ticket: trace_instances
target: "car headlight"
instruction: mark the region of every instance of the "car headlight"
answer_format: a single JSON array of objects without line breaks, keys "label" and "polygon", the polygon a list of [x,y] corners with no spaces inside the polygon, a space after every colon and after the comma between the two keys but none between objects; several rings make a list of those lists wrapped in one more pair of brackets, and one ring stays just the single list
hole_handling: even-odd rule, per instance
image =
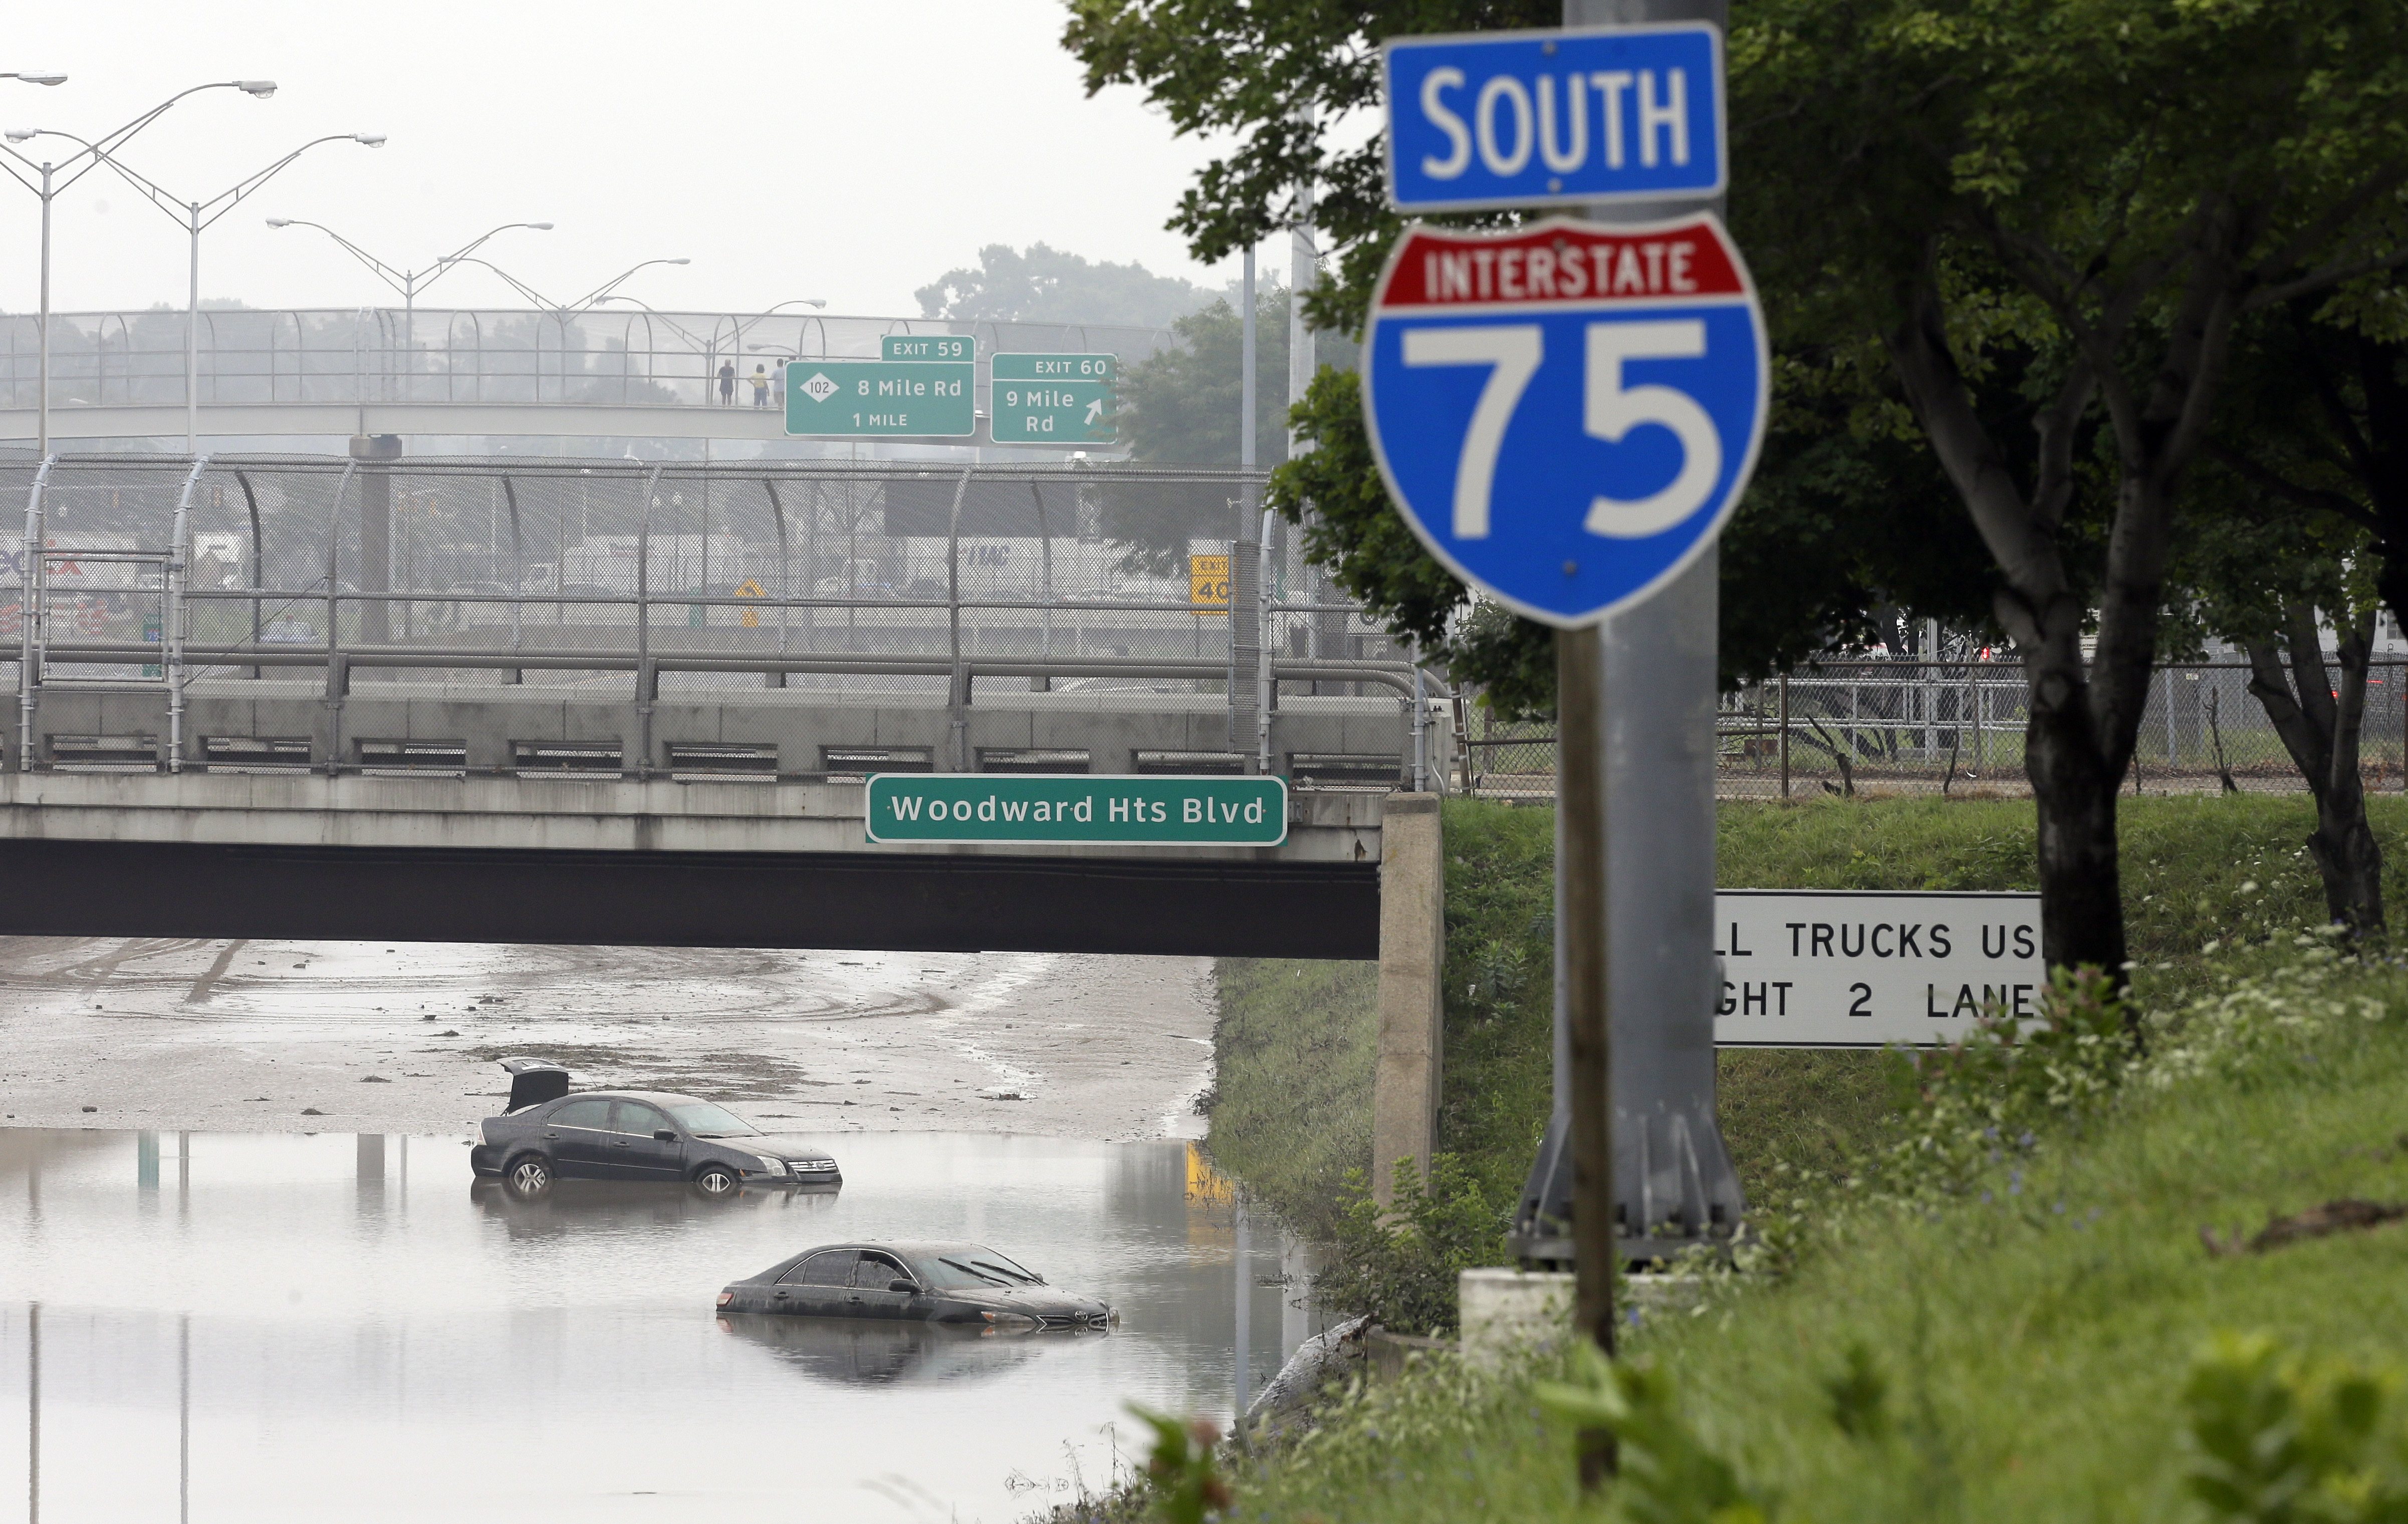
[{"label": "car headlight", "polygon": [[760,1163],[766,1173],[775,1175],[781,1175],[787,1173],[786,1165],[783,1160],[769,1156],[757,1156]]},{"label": "car headlight", "polygon": [[1010,1311],[1000,1312],[991,1310],[982,1312],[982,1317],[990,1332],[1003,1333],[1020,1333],[1039,1331],[1044,1326],[1041,1318]]}]

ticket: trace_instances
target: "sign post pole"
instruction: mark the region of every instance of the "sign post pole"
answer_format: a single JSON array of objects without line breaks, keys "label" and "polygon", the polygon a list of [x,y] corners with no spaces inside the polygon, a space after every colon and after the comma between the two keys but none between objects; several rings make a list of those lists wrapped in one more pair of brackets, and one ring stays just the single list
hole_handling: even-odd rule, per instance
[{"label": "sign post pole", "polygon": [[[1607,847],[1606,646],[1600,626],[1559,630],[1555,636],[1558,696],[1555,959],[1559,1103],[1570,1102],[1576,1326],[1610,1357],[1618,1349],[1612,1279],[1619,1249],[1615,1217],[1609,978],[1611,964]],[[1585,1430],[1579,1438],[1582,1485],[1593,1488],[1616,1468],[1612,1432]]]},{"label": "sign post pole", "polygon": [[[1397,245],[1370,297],[1362,386],[1373,449],[1391,499],[1435,557],[1494,602],[1559,630],[1555,1110],[1517,1215],[1515,1247],[1527,1263],[1575,1270],[1581,1327],[1610,1354],[1616,1340],[1610,1280],[1618,1265],[1731,1240],[1744,1204],[1715,1121],[1713,1023],[1721,993],[1713,936],[1717,537],[1752,472],[1770,402],[1770,350],[1753,283],[1716,211],[1727,182],[1721,0],[1565,0],[1563,30],[1395,37],[1383,46],[1388,199],[1406,213],[1559,207],[1581,212],[1482,234],[1414,223]],[[1608,1435],[1584,1436],[1583,1479],[1593,1487],[1613,1465]],[[1548,136],[1556,102],[1581,131]]]}]

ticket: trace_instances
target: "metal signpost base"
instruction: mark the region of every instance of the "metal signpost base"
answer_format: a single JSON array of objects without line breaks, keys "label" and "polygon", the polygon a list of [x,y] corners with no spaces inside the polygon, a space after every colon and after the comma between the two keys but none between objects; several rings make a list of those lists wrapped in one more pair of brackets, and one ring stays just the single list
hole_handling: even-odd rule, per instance
[{"label": "metal signpost base", "polygon": [[[1607,881],[1604,944],[1608,949],[1616,1216],[1621,1257],[1627,1263],[1671,1257],[1702,1245],[1727,1250],[1743,1213],[1743,1196],[1716,1124],[1714,1024],[1720,979],[1713,952],[1714,704],[1718,557],[1710,550],[1659,595],[1604,624]],[[1522,1197],[1511,1245],[1516,1256],[1540,1267],[1564,1268],[1575,1261],[1570,1226],[1573,1176],[1570,1126],[1572,1060],[1565,942],[1579,935],[1577,924],[1558,910],[1555,1113]],[[1565,821],[1569,811],[1558,808],[1558,904],[1567,907]],[[1574,696],[1562,701],[1564,747],[1570,748]]]}]

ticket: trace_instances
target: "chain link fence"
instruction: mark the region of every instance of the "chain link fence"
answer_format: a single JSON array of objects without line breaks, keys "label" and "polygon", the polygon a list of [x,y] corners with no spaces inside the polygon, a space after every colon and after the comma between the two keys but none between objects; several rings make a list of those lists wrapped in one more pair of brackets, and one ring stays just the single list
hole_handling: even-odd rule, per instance
[{"label": "chain link fence", "polygon": [[[310,684],[334,698],[363,691],[630,690],[639,704],[700,694],[790,690],[788,702],[966,706],[979,679],[1122,709],[1227,711],[1225,749],[1160,760],[1164,772],[1254,766],[1257,711],[1384,714],[1382,745],[1270,761],[1325,783],[1395,787],[1432,769],[1431,698],[1443,723],[1443,691],[1298,558],[1289,535],[1256,546],[1258,474],[1100,463],[956,465],[230,456],[69,456],[0,459],[0,490],[26,509],[23,526],[0,525],[0,662],[26,728],[46,687],[165,691],[173,707],[194,683]],[[1142,523],[1186,553],[1135,557],[1122,529]],[[1045,757],[995,762],[1044,771]]]},{"label": "chain link fence", "polygon": [[[390,308],[201,311],[194,336],[198,401],[204,406],[285,403],[575,403],[624,406],[755,406],[750,379],[756,367],[771,377],[787,358],[876,357],[887,335],[955,335],[975,337],[981,357],[1002,351],[1110,353],[1133,365],[1172,344],[1168,328],[1108,324],[975,321],[826,316],[808,312],[733,313],[656,311],[623,298],[612,305],[580,309]],[[182,404],[186,399],[186,316],[177,310],[52,314],[49,389],[53,408]],[[42,388],[37,319],[0,314],[0,407],[32,408]],[[723,393],[720,367],[736,372]],[[986,366],[977,383],[983,406]]]},{"label": "chain link fence", "polygon": [[[2028,795],[2023,756],[2028,695],[2020,662],[1882,661],[1828,662],[1724,696],[1718,719],[1718,794],[1730,799],[1868,794]],[[2128,784],[2146,792],[2302,791],[2306,786],[2249,685],[2246,662],[2208,662],[2162,665],[2152,679]],[[1462,705],[1465,729],[1454,788],[1478,796],[1509,800],[1551,801],[1555,787],[1553,725],[1487,721],[1475,705]],[[2376,662],[2371,667],[2361,738],[2363,775],[2370,790],[2408,790],[2408,662]]]}]

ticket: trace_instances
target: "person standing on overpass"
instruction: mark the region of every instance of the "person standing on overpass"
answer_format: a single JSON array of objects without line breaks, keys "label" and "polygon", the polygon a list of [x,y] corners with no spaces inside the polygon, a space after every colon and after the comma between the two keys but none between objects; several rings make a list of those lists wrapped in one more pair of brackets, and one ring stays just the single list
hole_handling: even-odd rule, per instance
[{"label": "person standing on overpass", "polygon": [[786,377],[785,366],[782,363],[778,369],[770,373],[771,405],[773,409],[782,413],[784,406]]},{"label": "person standing on overpass", "polygon": [[733,405],[737,374],[731,360],[724,360],[717,373],[719,398],[722,405],[726,406]]},{"label": "person standing on overpass", "polygon": [[753,392],[753,405],[756,409],[767,408],[769,400],[769,380],[765,365],[756,363],[755,370],[749,379]]}]

